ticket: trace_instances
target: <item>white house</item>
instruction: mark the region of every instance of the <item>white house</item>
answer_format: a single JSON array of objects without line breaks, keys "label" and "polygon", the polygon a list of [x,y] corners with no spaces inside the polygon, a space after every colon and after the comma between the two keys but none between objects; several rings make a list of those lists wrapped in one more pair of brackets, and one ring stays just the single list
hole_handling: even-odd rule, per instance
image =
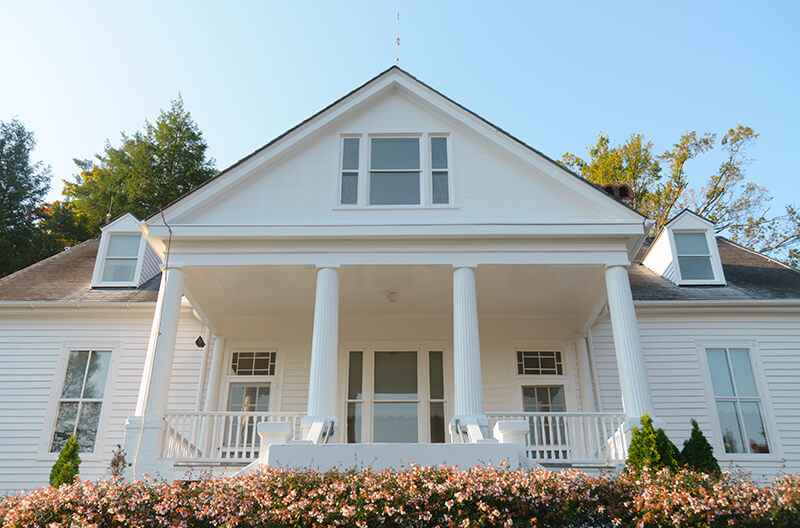
[{"label": "white house", "polygon": [[684,210],[651,242],[648,220],[622,202],[394,66],[232,166],[151,218],[140,221],[127,214],[107,225],[100,236],[0,280],[0,489],[13,490],[44,485],[61,445],[74,433],[81,443],[82,478],[102,478],[115,445],[124,445],[134,478],[147,473],[171,479],[204,472],[226,474],[262,464],[313,467],[491,462],[596,468],[618,465],[625,457],[627,431],[647,411],[678,445],[689,435],[691,418],[698,420],[724,467],[734,464],[763,477],[800,470],[800,273],[715,235],[709,221]]}]

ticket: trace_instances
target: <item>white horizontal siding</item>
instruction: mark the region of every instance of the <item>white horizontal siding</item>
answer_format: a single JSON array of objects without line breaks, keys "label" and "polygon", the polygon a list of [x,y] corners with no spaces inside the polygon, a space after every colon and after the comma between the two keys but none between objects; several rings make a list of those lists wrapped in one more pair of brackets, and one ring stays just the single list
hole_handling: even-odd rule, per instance
[{"label": "white horizontal siding", "polygon": [[143,257],[142,268],[140,278],[140,285],[146,282],[159,273],[162,265],[162,262],[154,250],[149,243],[146,243]]},{"label": "white horizontal siding", "polygon": [[[40,438],[51,434],[47,413],[51,392],[59,387],[63,380],[56,378],[56,368],[63,343],[90,346],[97,343],[118,343],[116,367],[110,374],[106,390],[104,432],[101,461],[85,457],[80,469],[81,478],[95,479],[104,476],[113,448],[123,443],[124,425],[128,416],[134,413],[153,313],[147,310],[128,310],[122,307],[117,310],[96,311],[67,309],[62,312],[52,311],[0,317],[0,490],[18,490],[46,485],[55,455],[39,456]],[[199,333],[200,324],[187,314],[181,318],[175,357],[175,374],[171,383],[169,408],[179,410],[193,409],[196,390],[200,350],[192,343]]]},{"label": "white horizontal siding", "polygon": [[[762,395],[766,413],[771,407],[778,438],[776,451],[781,451],[785,461],[775,456],[736,461],[737,465],[757,476],[774,476],[781,468],[790,472],[800,472],[800,351],[800,315],[788,313],[696,313],[675,311],[670,314],[646,312],[638,315],[642,343],[654,405],[654,414],[666,422],[666,432],[679,448],[690,433],[690,419],[696,419],[708,438],[715,438],[713,397],[706,389],[703,368],[698,355],[698,343],[735,346],[751,340],[762,358],[760,367],[767,393]],[[605,410],[621,410],[620,389],[610,322],[607,318],[598,322],[592,330],[594,353],[601,395]],[[726,457],[718,447],[715,453],[727,468]]]}]

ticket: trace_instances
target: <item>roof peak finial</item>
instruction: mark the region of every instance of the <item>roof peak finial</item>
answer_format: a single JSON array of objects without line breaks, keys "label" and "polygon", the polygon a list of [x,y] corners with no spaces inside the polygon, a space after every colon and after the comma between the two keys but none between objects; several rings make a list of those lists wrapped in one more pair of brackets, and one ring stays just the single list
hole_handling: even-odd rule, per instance
[{"label": "roof peak finial", "polygon": [[396,65],[399,66],[400,62],[400,16],[398,11],[397,16],[397,34],[395,42],[396,44]]}]

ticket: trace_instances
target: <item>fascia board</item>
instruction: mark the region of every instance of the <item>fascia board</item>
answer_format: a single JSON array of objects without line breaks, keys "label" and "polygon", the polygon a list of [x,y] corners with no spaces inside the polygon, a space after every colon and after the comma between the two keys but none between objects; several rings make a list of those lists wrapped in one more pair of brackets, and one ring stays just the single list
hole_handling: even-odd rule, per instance
[{"label": "fascia board", "polygon": [[776,311],[786,310],[793,311],[800,310],[800,299],[753,299],[751,300],[706,300],[702,301],[676,300],[638,300],[634,301],[637,311],[672,312],[682,309],[690,309],[694,311],[714,309],[739,311],[752,313],[752,308],[769,309]]}]

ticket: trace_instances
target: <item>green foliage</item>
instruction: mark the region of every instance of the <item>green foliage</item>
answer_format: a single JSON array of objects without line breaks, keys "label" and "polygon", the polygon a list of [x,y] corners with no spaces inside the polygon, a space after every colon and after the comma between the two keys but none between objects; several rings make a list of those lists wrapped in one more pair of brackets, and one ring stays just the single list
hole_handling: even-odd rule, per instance
[{"label": "green foliage", "polygon": [[207,143],[179,96],[166,112],[162,110],[155,123],[145,122],[144,130],[130,136],[123,133],[120,147],[113,147],[108,141],[102,155],[98,155],[95,163],[89,160],[74,160],[80,171],[75,182],[66,182],[63,191],[75,213],[91,233],[98,234],[101,226],[107,222],[108,216],[115,217],[125,212],[130,212],[139,218],[145,218],[157,212],[160,206],[165,206],[213,176],[215,172],[214,160],[206,158]]},{"label": "green foliage", "polygon": [[[771,196],[765,188],[745,180],[745,169],[752,161],[747,155],[748,149],[759,135],[750,127],[738,125],[728,130],[718,141],[716,134],[706,133],[699,136],[695,131],[687,132],[671,148],[658,155],[653,152],[653,145],[640,134],[632,134],[625,143],[612,147],[609,137],[601,133],[596,144],[586,147],[590,157],[585,160],[571,153],[564,153],[561,163],[593,183],[600,185],[626,183],[634,192],[634,208],[654,221],[654,231],[661,229],[671,217],[684,208],[688,208],[716,223],[715,229],[740,244],[761,253],[771,253],[796,266],[800,261],[800,210],[790,204],[781,215],[770,214]],[[717,148],[723,157],[717,170],[706,177],[705,184],[698,188],[692,188],[686,168],[688,162]]]},{"label": "green foliage", "polygon": [[35,212],[49,188],[50,168],[45,166],[40,162],[32,162],[30,156],[36,144],[33,133],[26,130],[21,122],[15,119],[7,123],[0,121],[0,278],[37,260],[40,256],[32,250],[32,242],[36,236],[35,223]]},{"label": "green foliage", "polygon": [[671,440],[670,441],[663,429],[660,428],[656,430],[656,448],[659,454],[661,467],[666,467],[673,470],[678,468],[683,465],[683,457],[681,453]]},{"label": "green foliage", "polygon": [[51,471],[49,481],[51,486],[58,487],[62,484],[71,484],[79,473],[79,467],[81,460],[78,454],[79,450],[79,445],[74,435],[71,435],[68,439],[61,451],[58,458]]},{"label": "green foliage", "polygon": [[691,419],[692,429],[690,438],[684,441],[682,455],[685,463],[692,469],[696,471],[716,475],[720,474],[720,468],[718,462],[713,454],[713,448],[707,440],[700,429],[697,420]]},{"label": "green foliage", "polygon": [[661,459],[658,449],[657,435],[652,426],[652,420],[648,414],[644,414],[641,418],[641,432],[638,427],[634,426],[632,432],[632,440],[628,452],[628,457],[626,463],[626,469],[633,471],[639,471],[646,467],[653,469],[660,467]]}]

